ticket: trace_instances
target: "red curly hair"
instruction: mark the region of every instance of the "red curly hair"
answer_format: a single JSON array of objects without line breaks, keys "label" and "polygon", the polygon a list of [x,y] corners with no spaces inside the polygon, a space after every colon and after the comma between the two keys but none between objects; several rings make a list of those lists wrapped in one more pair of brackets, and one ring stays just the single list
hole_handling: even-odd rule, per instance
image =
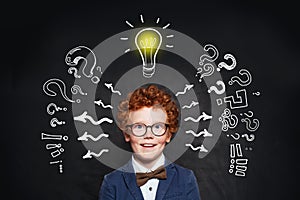
[{"label": "red curly hair", "polygon": [[172,134],[178,131],[178,122],[179,110],[175,102],[172,100],[171,95],[160,89],[154,85],[148,85],[150,86],[140,88],[136,90],[132,93],[128,94],[127,99],[121,101],[118,107],[118,114],[117,116],[118,124],[121,130],[125,131],[128,120],[129,112],[138,110],[144,107],[160,107],[166,112],[167,116],[167,122],[169,125],[169,130]]}]

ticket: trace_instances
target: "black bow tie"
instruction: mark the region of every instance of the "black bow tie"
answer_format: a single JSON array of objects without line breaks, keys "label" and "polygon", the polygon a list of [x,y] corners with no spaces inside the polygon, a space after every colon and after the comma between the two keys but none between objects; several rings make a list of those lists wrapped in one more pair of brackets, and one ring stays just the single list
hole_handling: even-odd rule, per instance
[{"label": "black bow tie", "polygon": [[136,178],[137,184],[139,187],[143,185],[150,179],[155,178],[162,179],[166,179],[167,177],[166,171],[165,167],[162,166],[160,167],[155,170],[151,172],[143,173],[136,173]]}]

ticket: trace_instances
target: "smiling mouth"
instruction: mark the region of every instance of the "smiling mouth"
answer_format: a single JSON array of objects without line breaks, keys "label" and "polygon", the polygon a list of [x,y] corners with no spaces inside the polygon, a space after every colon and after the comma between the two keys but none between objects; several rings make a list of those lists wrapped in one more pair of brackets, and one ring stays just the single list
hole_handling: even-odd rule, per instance
[{"label": "smiling mouth", "polygon": [[145,144],[141,144],[141,146],[147,148],[151,148],[156,146],[156,144],[144,143]]}]

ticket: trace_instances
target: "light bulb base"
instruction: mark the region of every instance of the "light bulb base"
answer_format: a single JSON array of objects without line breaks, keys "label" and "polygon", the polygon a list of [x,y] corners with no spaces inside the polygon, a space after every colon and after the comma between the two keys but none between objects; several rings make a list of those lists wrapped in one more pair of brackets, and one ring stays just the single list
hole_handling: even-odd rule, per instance
[{"label": "light bulb base", "polygon": [[146,78],[151,78],[155,72],[155,65],[145,65],[147,66],[143,66],[143,76]]}]

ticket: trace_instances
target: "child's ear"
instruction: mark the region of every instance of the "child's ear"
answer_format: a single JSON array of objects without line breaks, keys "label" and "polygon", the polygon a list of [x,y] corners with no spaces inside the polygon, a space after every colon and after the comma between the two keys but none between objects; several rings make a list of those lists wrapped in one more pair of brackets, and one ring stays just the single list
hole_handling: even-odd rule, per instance
[{"label": "child's ear", "polygon": [[123,134],[126,142],[130,142],[130,135],[123,131]]},{"label": "child's ear", "polygon": [[167,134],[166,142],[169,143],[172,137],[172,133],[168,131]]}]

